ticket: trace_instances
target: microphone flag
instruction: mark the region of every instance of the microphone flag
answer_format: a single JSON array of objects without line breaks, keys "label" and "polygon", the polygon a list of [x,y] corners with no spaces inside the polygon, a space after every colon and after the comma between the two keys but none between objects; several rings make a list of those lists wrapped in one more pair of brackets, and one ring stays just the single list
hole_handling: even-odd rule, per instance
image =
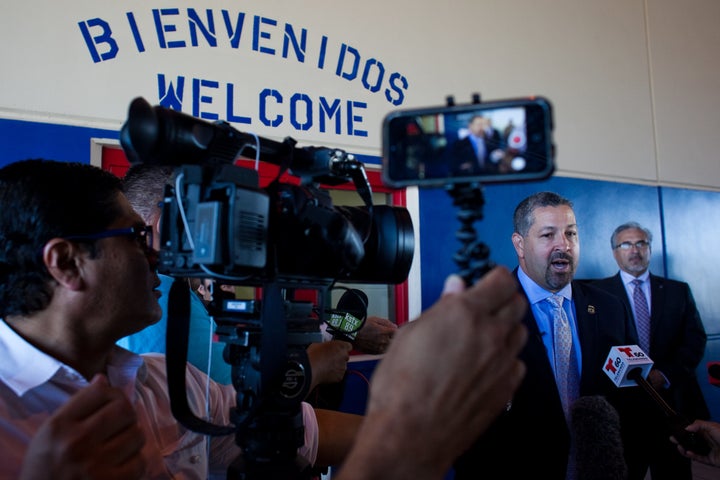
[{"label": "microphone flag", "polygon": [[638,345],[612,346],[604,365],[603,370],[617,387],[622,387],[637,386],[638,384],[632,377],[628,378],[628,374],[638,368],[641,369],[642,378],[646,378],[652,368],[653,362],[640,348]]}]

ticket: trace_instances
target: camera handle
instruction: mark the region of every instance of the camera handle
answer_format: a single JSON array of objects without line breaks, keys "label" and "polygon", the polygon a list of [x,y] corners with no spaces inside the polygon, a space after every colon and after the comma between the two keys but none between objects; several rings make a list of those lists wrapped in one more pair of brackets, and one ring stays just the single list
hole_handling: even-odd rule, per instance
[{"label": "camera handle", "polygon": [[478,240],[478,236],[473,224],[483,218],[483,207],[485,202],[481,183],[476,182],[471,183],[458,183],[447,186],[446,190],[453,199],[453,204],[458,207],[457,217],[461,224],[456,233],[456,238],[463,244],[452,257],[460,269],[458,273],[469,286],[495,266],[494,262],[489,260],[490,250],[486,244]]},{"label": "camera handle", "polygon": [[[260,370],[237,395],[237,407],[231,410],[230,415],[234,425],[216,425],[196,416],[190,407],[186,392],[186,372],[190,315],[190,289],[185,279],[176,277],[171,286],[168,303],[167,345],[166,352],[168,387],[172,413],[183,426],[196,432],[211,436],[235,435],[236,443],[244,450],[228,467],[226,479],[231,480],[263,480],[269,478],[280,478],[290,480],[310,480],[314,472],[306,460],[297,454],[297,449],[302,443],[303,421],[300,398],[307,392],[298,387],[283,392],[292,398],[286,398],[269,387],[270,393],[261,391],[260,383],[266,381],[270,384],[284,371],[287,360],[283,349],[286,345],[286,319],[282,305],[282,298],[279,286],[274,283],[263,286],[263,311],[261,320],[264,342],[259,338],[260,345],[254,345],[258,339],[251,342],[255,348],[259,347],[254,360],[258,362]],[[233,382],[240,371],[240,363],[250,364],[250,352],[232,360]],[[249,366],[251,371],[256,371],[257,366]]]},{"label": "camera handle", "polygon": [[[458,207],[457,217],[460,222],[461,226],[456,233],[456,237],[462,243],[462,247],[457,251],[453,258],[460,269],[458,273],[469,286],[495,266],[494,262],[489,260],[490,250],[486,244],[478,240],[477,234],[473,224],[483,218],[483,207],[485,203],[482,186],[478,181],[469,183],[454,183],[446,186],[446,190],[453,199],[453,204]],[[473,93],[472,98],[472,104],[481,104],[481,98],[479,93]],[[447,107],[455,106],[454,96],[446,96]]]}]

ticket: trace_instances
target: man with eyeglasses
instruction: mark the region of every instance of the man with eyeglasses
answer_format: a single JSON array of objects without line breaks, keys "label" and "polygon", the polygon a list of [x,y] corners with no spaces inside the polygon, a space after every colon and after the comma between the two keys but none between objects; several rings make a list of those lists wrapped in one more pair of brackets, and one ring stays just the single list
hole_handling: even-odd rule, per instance
[{"label": "man with eyeglasses", "polygon": [[[689,285],[685,283],[651,274],[649,268],[652,249],[652,233],[637,222],[627,222],[617,227],[610,238],[613,255],[620,269],[616,275],[592,282],[598,286],[618,296],[633,313],[641,349],[647,353],[654,363],[647,380],[671,407],[689,420],[709,418],[709,412],[696,377],[695,370],[703,358],[706,342],[706,334]],[[679,454],[674,444],[670,442],[662,412],[652,404],[638,408],[638,421],[643,423],[647,436],[624,448],[638,451],[632,457],[638,462],[630,465],[630,478],[643,478],[649,467],[653,479],[691,480],[692,476],[691,462]]]},{"label": "man with eyeglasses", "polygon": [[[157,253],[152,246],[152,231],[130,204],[117,177],[94,166],[29,159],[0,168],[0,367],[0,478],[120,478],[225,478],[230,463],[241,455],[234,434],[209,438],[179,424],[170,407],[165,356],[159,355],[139,356],[117,346],[116,340],[155,324],[161,317],[159,281],[156,271]],[[312,408],[308,403],[299,404],[297,414],[303,428],[295,431],[305,441],[296,451],[305,464],[335,464],[344,458],[362,417]],[[216,425],[233,425],[231,414],[238,401],[234,386],[212,382],[200,371],[188,364],[185,379],[187,399],[193,413]]]}]

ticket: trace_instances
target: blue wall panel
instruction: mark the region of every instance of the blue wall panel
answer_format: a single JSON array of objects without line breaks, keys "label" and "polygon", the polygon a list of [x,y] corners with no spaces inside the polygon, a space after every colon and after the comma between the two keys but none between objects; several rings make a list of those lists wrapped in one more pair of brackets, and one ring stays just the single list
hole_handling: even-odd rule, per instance
[{"label": "blue wall panel", "polygon": [[720,193],[671,188],[662,188],[662,197],[668,277],[688,282],[691,286],[702,319],[708,335],[708,342],[704,360],[698,368],[697,372],[713,418],[720,421],[720,388],[710,385],[708,380],[706,363],[712,361],[720,361],[720,261],[720,250],[717,246],[720,239],[720,225],[716,222],[720,208]]}]

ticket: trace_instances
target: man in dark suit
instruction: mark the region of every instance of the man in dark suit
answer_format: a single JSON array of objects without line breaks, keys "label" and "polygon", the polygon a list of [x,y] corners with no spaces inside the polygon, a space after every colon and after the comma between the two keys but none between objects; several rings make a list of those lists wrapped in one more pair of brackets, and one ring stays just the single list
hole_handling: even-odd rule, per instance
[{"label": "man in dark suit", "polygon": [[451,144],[449,149],[451,172],[455,176],[468,175],[478,175],[497,171],[497,164],[491,160],[491,153],[501,147],[501,138],[498,131],[491,126],[489,119],[479,115],[473,115],[467,125],[468,134]]},{"label": "man in dark suit", "polygon": [[[490,472],[502,472],[502,479],[550,478],[555,480],[589,478],[582,469],[603,468],[606,479],[623,478],[626,468],[622,454],[607,459],[602,466],[571,464],[571,429],[569,424],[572,402],[582,396],[603,395],[620,413],[622,422],[624,389],[618,389],[603,371],[604,363],[612,346],[635,344],[635,334],[628,311],[619,299],[596,287],[573,280],[579,258],[578,228],[571,201],[551,192],[541,192],[526,198],[515,208],[512,240],[520,264],[515,274],[530,306],[523,321],[529,332],[527,344],[519,356],[527,367],[525,378],[508,404],[507,409],[464,455],[455,464],[456,480],[483,478]],[[560,346],[553,340],[562,336],[553,329],[557,320],[547,300],[551,296],[561,296],[563,313],[560,318],[566,317],[573,340],[569,358],[570,369],[561,375]],[[560,393],[567,378],[577,379],[564,396]]]},{"label": "man in dark suit", "polygon": [[[634,314],[641,347],[655,363],[646,379],[671,407],[689,420],[709,418],[709,413],[694,370],[703,358],[706,342],[706,334],[689,285],[683,282],[668,279],[651,274],[648,269],[650,264],[652,235],[648,229],[635,222],[628,222],[616,228],[611,237],[611,245],[614,257],[621,271],[615,275],[593,283],[620,298]],[[652,479],[691,480],[692,476],[691,462],[677,453],[676,447],[668,440],[670,433],[667,428],[663,412],[652,404],[638,410],[638,419],[644,419],[644,432],[643,441],[626,447],[637,451],[632,455],[637,461],[630,465],[632,478],[643,478],[649,466]],[[645,339],[642,334],[645,329],[642,324],[642,312],[648,313],[649,327]],[[634,298],[636,294],[640,296],[636,305]]]}]

